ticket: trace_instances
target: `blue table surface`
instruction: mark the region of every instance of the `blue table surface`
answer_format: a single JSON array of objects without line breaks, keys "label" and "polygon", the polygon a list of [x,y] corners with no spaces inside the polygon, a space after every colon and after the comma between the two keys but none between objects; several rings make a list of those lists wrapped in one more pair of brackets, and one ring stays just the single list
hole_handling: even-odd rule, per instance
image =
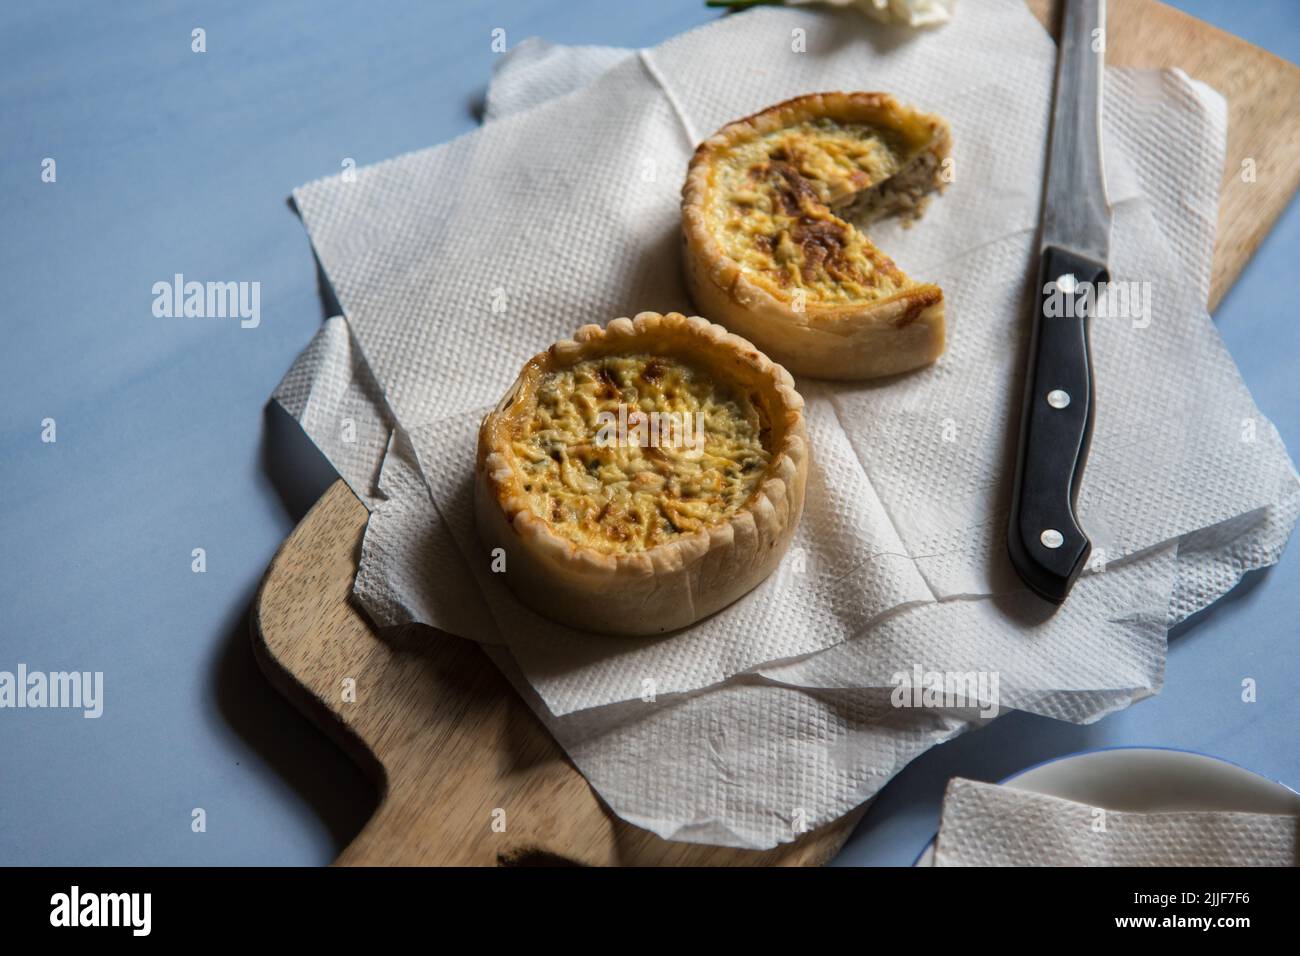
[{"label": "blue table surface", "polygon": [[[250,656],[247,619],[255,588],[276,548],[332,477],[328,467],[266,399],[323,318],[316,273],[305,232],[285,201],[293,186],[338,171],[344,156],[364,165],[472,130],[493,60],[490,31],[503,27],[511,45],[533,34],[561,43],[649,45],[718,16],[697,0],[612,6],[605,0],[393,4],[328,3],[5,4],[0,9],[0,275],[13,298],[3,312],[0,387],[0,669],[104,671],[104,713],[98,720],[65,710],[0,709],[0,864],[324,864],[359,830],[374,804],[363,775],[265,683]],[[943,785],[954,774],[993,780],[1055,755],[1107,745],[1159,744],[1218,754],[1278,779],[1300,786],[1300,656],[1295,653],[1297,547],[1275,569],[1249,576],[1232,594],[1172,635],[1165,690],[1158,696],[1087,727],[1017,714],[928,752],[886,786],[839,859],[846,864],[908,864],[934,831]],[[1300,449],[1300,323],[1294,322],[1294,276],[1300,217],[1293,203],[1217,312],[1216,322],[1258,402],[1293,450]],[[261,282],[261,325],[154,318],[152,285],[174,276]],[[1176,4],[1291,61],[1300,60],[1300,5],[1291,0],[1182,0]],[[1258,703],[1240,701],[1244,677],[1258,680]],[[206,30],[207,53],[190,51],[195,27]],[[195,547],[206,550],[206,572],[191,571]],[[41,181],[45,158],[56,160],[56,182]],[[43,420],[55,420],[56,442],[42,442]],[[194,808],[205,810],[206,830],[192,828]],[[964,0],[957,15],[977,16],[979,4]]]}]

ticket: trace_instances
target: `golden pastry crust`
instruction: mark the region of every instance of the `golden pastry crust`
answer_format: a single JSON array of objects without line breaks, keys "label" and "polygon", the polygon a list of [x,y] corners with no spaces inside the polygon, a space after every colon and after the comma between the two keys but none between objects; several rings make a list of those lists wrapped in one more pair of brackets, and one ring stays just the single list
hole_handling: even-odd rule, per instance
[{"label": "golden pastry crust", "polygon": [[[653,634],[684,627],[725,607],[760,583],[780,563],[802,511],[809,453],[801,400],[788,373],[748,342],[701,318],[649,313],[613,320],[605,329],[591,324],[528,361],[510,391],[480,425],[474,501],[479,534],[495,559],[504,558],[505,580],[522,600],[543,615],[578,628],[616,634]],[[679,444],[651,443],[627,425],[648,419],[702,424],[697,433],[671,432]],[[608,433],[611,419],[622,406],[624,431]]]},{"label": "golden pastry crust", "polygon": [[944,348],[944,299],[940,287],[912,281],[854,225],[861,226],[887,215],[919,216],[929,194],[944,187],[942,168],[952,146],[949,128],[941,117],[915,112],[883,93],[825,93],[799,97],[730,124],[698,146],[683,189],[684,264],[688,288],[699,310],[754,342],[795,373],[824,378],[862,379],[898,373],[932,362]]}]

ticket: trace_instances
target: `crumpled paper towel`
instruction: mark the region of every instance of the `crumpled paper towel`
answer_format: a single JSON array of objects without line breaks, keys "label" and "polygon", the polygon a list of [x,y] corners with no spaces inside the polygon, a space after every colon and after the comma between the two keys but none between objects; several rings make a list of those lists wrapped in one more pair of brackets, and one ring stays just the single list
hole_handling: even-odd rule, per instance
[{"label": "crumpled paper towel", "polygon": [[[650,645],[625,641],[592,644],[591,638],[549,625],[512,603],[500,584],[490,602],[522,668],[554,713],[605,704],[638,696],[648,678],[662,693],[693,691],[774,660],[798,659],[862,634],[885,611],[938,598],[971,597],[1014,590],[1001,538],[1021,350],[1013,346],[1026,324],[1022,282],[1004,282],[991,288],[986,276],[1024,276],[1031,259],[1052,47],[1022,9],[1004,5],[975,28],[953,26],[943,37],[982,53],[948,57],[949,47],[918,55],[919,46],[889,51],[880,70],[912,74],[934,59],[963,74],[1002,77],[985,62],[976,67],[968,56],[1005,58],[1009,44],[1022,53],[1006,76],[971,88],[942,75],[934,95],[951,95],[960,148],[957,181],[921,229],[880,226],[891,252],[936,263],[921,272],[946,284],[955,319],[952,352],[935,367],[888,384],[806,388],[810,419],[817,433],[814,484],[803,537],[787,566],[814,566],[815,573],[780,575],[747,601],[678,638]],[[298,195],[318,248],[353,242],[328,216],[379,230],[390,214],[401,239],[382,254],[336,261],[321,251],[335,284],[360,283],[357,294],[342,293],[355,323],[372,308],[386,313],[368,320],[377,329],[367,355],[397,353],[385,365],[413,398],[399,415],[420,450],[422,433],[441,453],[426,456],[424,471],[441,514],[460,537],[463,555],[481,566],[469,525],[467,468],[480,406],[454,421],[433,411],[453,402],[423,382],[406,384],[406,371],[431,362],[430,380],[474,394],[485,378],[476,371],[510,351],[519,336],[504,285],[505,311],[484,316],[473,311],[433,321],[448,339],[435,334],[425,346],[414,313],[390,321],[386,309],[401,311],[431,270],[415,264],[443,240],[431,231],[474,235],[464,259],[456,248],[436,253],[465,264],[446,281],[454,288],[492,260],[480,235],[501,238],[475,220],[525,209],[553,231],[580,235],[592,219],[617,219],[625,191],[669,179],[670,244],[676,245],[676,193],[686,151],[702,130],[744,109],[694,77],[705,64],[728,75],[742,73],[759,34],[773,33],[770,15],[726,42],[712,36],[721,26],[680,38],[643,57],[628,56],[598,82],[520,116],[505,116],[480,135],[397,161],[405,176],[380,165],[391,184],[321,183]],[[1257,468],[1242,462],[1241,421],[1258,416],[1197,304],[1202,280],[1189,280],[1176,259],[1149,261],[1162,250],[1132,170],[1155,166],[1148,158],[1164,145],[1125,127],[1149,127],[1149,93],[1120,74],[1109,124],[1119,130],[1111,150],[1112,192],[1117,196],[1115,275],[1160,279],[1140,329],[1123,319],[1099,323],[1094,335],[1102,402],[1080,510],[1107,565],[1273,503],[1290,469],[1268,424],[1262,424]],[[642,84],[651,125],[662,102],[657,76],[692,134],[683,147],[679,130],[658,131],[650,141],[683,149],[670,176],[660,176],[654,149],[593,142],[589,161],[601,170],[626,165],[613,179],[618,195],[592,197],[592,207],[573,211],[570,189],[526,195],[540,178],[541,127],[558,123],[557,108],[593,114],[612,83],[625,95]],[[583,252],[558,281],[569,293],[536,295],[538,308],[564,314],[570,326],[573,303],[585,295],[620,294],[601,251]],[[1193,210],[1186,247],[1195,253],[1210,249],[1214,189],[1197,185],[1171,197],[1174,207]],[[789,69],[797,73],[814,61],[817,76],[797,76],[795,89],[837,84],[824,71],[859,69],[854,45],[812,60],[796,55]],[[422,192],[474,164],[489,193],[470,204],[458,196],[431,201]],[[358,593],[381,621],[397,620],[417,602],[372,595],[373,574],[362,575]],[[547,252],[511,262],[513,280],[543,285],[555,279]],[[531,50],[515,70],[532,87],[545,64],[557,61],[553,47]],[[810,50],[834,32],[834,18],[819,17],[803,29]],[[1042,57],[1007,35],[1003,19],[1020,21],[1037,39]],[[1196,150],[1188,161],[1191,173],[1215,172],[1218,149]],[[1041,97],[1007,95],[1031,74],[1041,85]],[[481,137],[529,119],[492,148]],[[511,145],[522,138],[537,146],[520,164]],[[1198,361],[1220,376],[1222,388],[1207,389]],[[566,164],[579,132],[563,122]],[[399,208],[426,201],[408,229]],[[659,271],[669,285],[677,283],[675,255]],[[389,283],[381,278],[396,270],[417,283]],[[1072,674],[1061,666],[1051,687],[1065,687]],[[1205,348],[1187,348],[1188,335],[1209,340]],[[1130,157],[1122,146],[1140,144],[1149,151]],[[1173,387],[1146,387],[1153,374]],[[1156,687],[1158,669],[1137,686]],[[1025,140],[1006,132],[1031,127]],[[1201,427],[1166,427],[1197,420]]]},{"label": "crumpled paper towel", "polygon": [[[376,534],[365,537],[356,587],[368,596],[367,611],[379,626],[395,626],[418,620],[448,632],[486,642],[500,640],[467,567],[444,524],[433,509],[405,433],[395,428],[381,390],[351,335],[344,317],[328,318],[271,395],[299,423],[371,513],[377,527],[404,528],[403,534]],[[438,588],[430,587],[426,573],[437,568]]]},{"label": "crumpled paper towel", "polygon": [[372,511],[377,501],[379,473],[388,448],[393,421],[383,401],[382,391],[352,338],[345,319],[337,315],[327,320],[281,381],[272,397],[298,422],[349,485],[351,489]]},{"label": "crumpled paper towel", "polygon": [[1295,866],[1299,863],[1297,819],[1293,816],[1235,812],[1178,811],[1168,812],[1134,812],[1103,809],[1051,796],[954,777],[946,789],[933,866]]},{"label": "crumpled paper towel", "polygon": [[[1019,4],[1003,2],[944,30],[966,54],[918,46],[876,51],[847,42],[835,16],[773,11],[746,14],[621,61],[595,83],[452,144],[365,170],[356,183],[318,182],[296,194],[311,236],[417,456],[422,437],[446,446],[458,416],[437,417],[437,410],[492,401],[526,355],[583,322],[650,308],[684,308],[675,262],[676,194],[688,150],[699,136],[735,116],[808,88],[861,87],[865,61],[873,82],[948,115],[957,127],[958,180],[917,230],[876,229],[877,239],[918,276],[945,270],[953,317],[953,351],[934,370],[936,379],[888,412],[932,423],[945,377],[992,353],[996,376],[1016,377],[1015,347],[1028,304],[1022,295],[1039,187],[1053,48]],[[980,457],[990,426],[935,454],[934,430],[908,434],[925,467],[954,466],[973,502],[951,535],[968,553],[948,561],[905,540],[903,551],[943,603],[907,607],[828,652],[820,635],[782,658],[769,641],[665,641],[660,656],[574,640],[547,645],[516,629],[519,609],[506,594],[491,603],[497,622],[455,602],[441,563],[421,577],[408,573],[420,539],[448,554],[443,523],[456,524],[455,490],[434,511],[413,484],[411,454],[389,455],[379,483],[397,489],[373,511],[357,592],[381,624],[416,619],[481,640],[506,639],[513,652],[495,652],[577,764],[617,812],[664,835],[759,847],[792,837],[791,820],[822,823],[870,795],[914,754],[968,725],[963,718],[908,712],[863,717],[863,702],[879,701],[880,668],[915,662],[944,669],[947,660],[1017,662],[1014,639],[986,657],[979,634],[994,627],[1040,651],[1002,687],[1002,701],[1079,721],[1093,718],[1159,687],[1163,660],[1163,613],[1175,619],[1216,597],[1247,568],[1275,560],[1295,515],[1276,479],[1295,484],[1270,428],[1235,382],[1237,405],[1256,416],[1273,482],[1245,467],[1253,482],[1187,504],[1187,487],[1170,490],[1152,538],[1225,515],[1210,531],[1193,530],[1196,575],[1185,580],[1183,545],[1167,537],[1115,554],[1108,572],[1082,579],[1064,614],[1039,622],[1026,595],[972,601],[996,589],[997,537],[970,532],[998,526],[996,468]],[[1108,78],[1107,136],[1114,198],[1147,237],[1137,245],[1161,247],[1165,237],[1149,235],[1151,213],[1189,269],[1165,275],[1194,293],[1191,320],[1211,329],[1200,307],[1208,279],[1223,131],[1223,103],[1178,75],[1111,71]],[[505,59],[488,104],[510,103],[511,73],[553,76],[563,54],[540,45]],[[999,381],[993,395],[946,394],[949,413],[1002,418],[1016,383]],[[823,419],[912,383],[901,379],[885,386],[849,387],[809,402]],[[1184,399],[1175,377],[1170,418],[1167,400],[1130,420],[1127,438],[1180,426]],[[1099,625],[1109,636],[1095,658],[1051,671],[1055,647],[1086,648]],[[596,177],[591,208],[569,209],[585,181],[569,159],[590,141],[584,175]],[[1138,201],[1152,169],[1166,168],[1171,148],[1187,174],[1158,181],[1148,203]],[[882,494],[887,523],[861,529],[863,543],[883,542],[902,525]],[[838,554],[813,551],[801,554],[803,567],[834,576]],[[656,787],[669,766],[695,768],[694,786]],[[757,734],[753,707],[786,729],[777,741]],[[820,664],[859,683],[823,692]],[[759,664],[762,670],[701,695],[697,690]],[[989,274],[1016,277],[991,289],[961,279]],[[791,56],[788,38],[804,29],[808,56]],[[637,163],[598,151],[610,135]],[[547,146],[546,128],[564,128],[564,150]],[[1145,342],[1114,328],[1115,340],[1141,352]],[[836,653],[871,666],[839,671]],[[772,586],[803,583],[783,566]],[[878,644],[905,656],[891,662],[871,653]],[[734,789],[725,800],[713,783],[719,773]],[[717,75],[744,76],[746,83],[708,84]],[[570,63],[564,69],[579,82],[593,73]],[[971,552],[986,563],[973,574],[963,566]],[[526,142],[503,165],[503,143]],[[541,208],[545,230],[519,212]],[[478,555],[462,530],[460,543],[471,563]],[[866,426],[877,427],[883,413],[872,403]],[[870,496],[878,480],[872,475],[855,493]],[[497,246],[504,228],[526,235]],[[647,677],[662,696],[643,701]],[[447,271],[448,258],[479,267]],[[485,139],[509,123],[502,143]]]},{"label": "crumpled paper towel", "polygon": [[709,686],[766,663],[814,653],[863,633],[874,620],[895,609],[933,599],[869,486],[828,401],[806,406],[809,438],[818,466],[810,469],[804,514],[784,563],[747,597],[723,611],[672,635],[652,638],[593,635],[549,621],[513,598],[504,576],[491,572],[474,527],[473,482],[477,432],[484,410],[412,428],[411,435],[419,464],[437,506],[478,580],[500,631],[526,676],[554,714],[642,697],[648,688],[655,694],[674,694]]},{"label": "crumpled paper towel", "polygon": [[559,46],[534,37],[525,39],[498,61],[485,100],[483,117],[484,123],[508,115],[521,112],[589,85],[607,71],[635,54],[626,48],[599,46]]}]

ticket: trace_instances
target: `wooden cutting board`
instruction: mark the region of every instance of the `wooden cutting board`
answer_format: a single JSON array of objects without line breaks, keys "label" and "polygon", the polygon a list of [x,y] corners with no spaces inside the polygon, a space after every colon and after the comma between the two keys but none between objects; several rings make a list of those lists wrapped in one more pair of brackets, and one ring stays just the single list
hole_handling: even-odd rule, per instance
[{"label": "wooden cutting board", "polygon": [[[779,849],[762,853],[664,841],[609,814],[582,777],[503,676],[475,644],[425,627],[380,635],[348,600],[368,512],[340,480],[320,499],[278,551],[261,585],[252,617],[253,650],[266,677],[373,775],[382,795],[374,817],[336,862],[351,865],[485,865],[538,863],[722,865],[768,864],[817,865],[837,852],[861,811]],[[344,680],[355,680],[355,702],[344,701]],[[504,813],[504,833],[493,828]]]},{"label": "wooden cutting board", "polygon": [[[382,797],[374,817],[336,862],[351,865],[486,865],[539,863],[727,865],[817,865],[834,856],[861,815],[862,809],[787,846],[763,853],[667,842],[610,814],[532,713],[475,644],[418,626],[381,636],[349,601],[367,512],[341,480],[329,489],[276,554],[257,595],[252,622],[254,652],[268,679],[373,775]],[[1300,178],[1300,69],[1153,0],[1110,0],[1107,62],[1146,67],[1178,66],[1226,94],[1230,105],[1230,126],[1211,303],[1216,305],[1290,199]],[[1027,0],[1041,20],[1049,20],[1052,0]],[[1255,182],[1240,176],[1244,159],[1254,159]],[[346,680],[355,681],[355,700],[344,699]]]}]

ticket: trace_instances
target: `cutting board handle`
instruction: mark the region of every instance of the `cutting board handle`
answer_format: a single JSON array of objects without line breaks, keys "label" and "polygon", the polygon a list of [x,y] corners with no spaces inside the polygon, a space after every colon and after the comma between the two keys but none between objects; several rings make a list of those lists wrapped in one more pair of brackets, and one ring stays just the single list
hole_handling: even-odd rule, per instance
[{"label": "cutting board handle", "polygon": [[837,852],[862,810],[773,850],[757,852],[666,841],[611,814],[539,721],[478,645],[428,628],[414,627],[378,633],[349,599],[368,511],[341,480],[330,488],[281,547],[262,581],[251,620],[254,653],[268,680],[373,776],[382,796],[373,818],[336,861],[338,865],[528,865],[566,863],[605,865],[816,865]]}]

